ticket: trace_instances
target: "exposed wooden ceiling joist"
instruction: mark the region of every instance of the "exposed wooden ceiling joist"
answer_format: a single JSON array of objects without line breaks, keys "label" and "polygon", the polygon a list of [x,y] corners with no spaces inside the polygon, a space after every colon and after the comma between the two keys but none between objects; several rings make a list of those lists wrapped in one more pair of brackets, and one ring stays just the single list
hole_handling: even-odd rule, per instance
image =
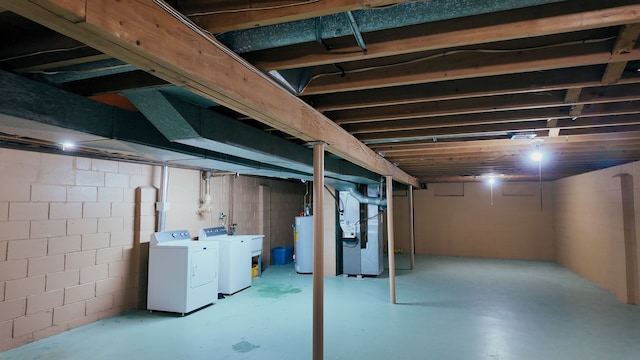
[{"label": "exposed wooden ceiling joist", "polygon": [[305,95],[349,91],[440,81],[508,74],[583,66],[593,65],[612,62],[636,60],[640,59],[640,49],[633,49],[627,53],[615,55],[611,53],[611,45],[609,41],[600,41],[589,44],[573,44],[558,46],[552,52],[545,48],[523,51],[503,52],[479,52],[470,57],[460,53],[454,53],[431,59],[428,55],[417,59],[420,63],[408,61],[400,65],[381,66],[351,73],[342,74],[338,72],[316,75],[301,93]]},{"label": "exposed wooden ceiling joist", "polygon": [[215,34],[229,31],[247,29],[249,28],[318,17],[333,14],[362,9],[367,9],[386,6],[414,0],[326,0],[322,1],[314,0],[304,0],[295,2],[285,1],[255,2],[256,4],[222,1],[177,0],[177,8],[201,27]]},{"label": "exposed wooden ceiling joist", "polygon": [[407,27],[376,33],[364,34],[367,45],[367,53],[363,54],[361,49],[348,40],[349,47],[334,47],[335,51],[328,51],[317,43],[312,43],[259,51],[244,56],[259,68],[268,70],[306,67],[353,61],[433,50],[458,47],[577,31],[622,25],[637,22],[640,5],[635,1],[624,0],[608,1],[604,10],[602,1],[596,0],[575,2],[562,2],[533,8],[526,8],[468,18],[464,21],[450,20]]},{"label": "exposed wooden ceiling joist", "polygon": [[292,96],[250,65],[229,51],[214,39],[198,33],[167,11],[151,0],[124,0],[115,2],[103,0],[39,0],[37,5],[31,2],[16,2],[12,0],[1,0],[0,4],[14,12],[31,19],[168,81],[233,109],[305,141],[322,141],[327,143],[327,150],[338,156],[379,174],[392,177],[403,183],[420,186],[417,180],[379,156],[361,143],[354,137],[305,103]]}]

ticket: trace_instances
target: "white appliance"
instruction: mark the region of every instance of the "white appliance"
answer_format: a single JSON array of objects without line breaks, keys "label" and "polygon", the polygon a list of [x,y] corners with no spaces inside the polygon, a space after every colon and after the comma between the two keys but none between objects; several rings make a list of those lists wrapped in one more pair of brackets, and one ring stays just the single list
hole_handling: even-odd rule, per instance
[{"label": "white appliance", "polygon": [[229,235],[224,227],[202,228],[199,233],[198,241],[203,241],[209,243],[218,243],[219,247],[219,292],[223,294],[233,294],[250,286],[252,281],[252,257],[256,254],[261,254],[262,246],[262,239],[265,235]]},{"label": "white appliance", "polygon": [[216,302],[218,298],[218,242],[204,243],[192,241],[187,230],[178,230],[152,233],[150,241],[149,254],[147,309],[154,310],[181,313],[183,315],[197,309]]},{"label": "white appliance", "polygon": [[301,217],[295,217],[295,237],[294,235],[295,243],[295,268],[298,273],[313,273],[313,216],[303,216]]}]

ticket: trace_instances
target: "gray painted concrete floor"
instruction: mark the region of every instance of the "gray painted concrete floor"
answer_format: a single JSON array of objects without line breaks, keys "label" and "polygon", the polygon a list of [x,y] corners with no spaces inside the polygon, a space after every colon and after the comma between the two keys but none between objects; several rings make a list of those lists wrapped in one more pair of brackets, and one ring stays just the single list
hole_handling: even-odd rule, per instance
[{"label": "gray painted concrete floor", "polygon": [[[553,263],[440,257],[416,257],[416,271],[397,270],[397,305],[390,304],[387,272],[378,278],[325,277],[325,359],[477,359],[500,360],[553,359],[640,359],[640,308],[618,302],[613,295],[592,283]],[[1,353],[1,359],[312,359],[312,275],[297,275],[292,264],[270,267],[247,289],[184,317],[159,312],[135,311],[84,326]],[[397,267],[409,268],[405,254],[397,260]]]}]

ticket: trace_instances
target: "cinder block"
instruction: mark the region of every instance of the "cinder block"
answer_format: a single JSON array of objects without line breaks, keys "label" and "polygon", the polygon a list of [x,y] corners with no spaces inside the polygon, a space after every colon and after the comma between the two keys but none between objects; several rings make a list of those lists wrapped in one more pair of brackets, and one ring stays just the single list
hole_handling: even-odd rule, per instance
[{"label": "cinder block", "polygon": [[98,187],[98,202],[107,202],[118,203],[123,202],[124,196],[124,188],[108,187]]},{"label": "cinder block", "polygon": [[111,232],[111,241],[110,243],[111,247],[120,246],[124,246],[128,247],[133,246],[134,240],[134,231],[121,231],[119,232]]},{"label": "cinder block", "polygon": [[0,262],[6,261],[7,259],[7,253],[8,241],[0,241]]},{"label": "cinder block", "polygon": [[48,215],[49,207],[48,203],[28,202],[11,202],[9,208],[9,221],[24,220],[41,220],[48,219]]},{"label": "cinder block", "polygon": [[10,222],[0,222],[0,241],[8,240],[12,240],[29,239],[30,221],[12,221]]},{"label": "cinder block", "polygon": [[25,259],[19,259],[17,260],[13,260],[0,262],[0,281],[12,280],[17,279],[23,278],[27,276],[27,265],[28,261]]},{"label": "cinder block", "polygon": [[96,159],[92,159],[91,169],[95,171],[110,172],[114,172],[114,173],[118,171],[118,162],[109,160]]},{"label": "cinder block", "polygon": [[98,232],[98,218],[84,218],[82,219],[71,219],[67,220],[67,235],[71,235],[84,234],[94,233]]},{"label": "cinder block", "polygon": [[49,237],[62,236],[67,235],[67,220],[35,220],[30,222],[30,238],[42,238]]},{"label": "cinder block", "polygon": [[18,337],[52,326],[53,314],[53,310],[48,310],[42,312],[24,316],[14,320],[13,336]]},{"label": "cinder block", "polygon": [[[131,261],[115,261],[117,262],[112,262],[108,264],[109,269],[108,272],[108,278],[117,277],[126,277],[130,274],[134,273],[131,267],[132,265]],[[137,268],[136,271],[137,273]]]},{"label": "cinder block", "polygon": [[78,269],[84,267],[91,266],[95,265],[96,259],[96,250],[88,250],[90,251],[85,251],[73,253],[65,254],[65,270]]},{"label": "cinder block", "polygon": [[64,295],[64,290],[60,289],[61,290],[57,290],[27,297],[26,302],[27,303],[26,312],[27,314],[31,314],[55,308],[63,305]]},{"label": "cinder block", "polygon": [[113,308],[113,294],[107,294],[102,296],[90,299],[86,302],[86,314],[89,315],[109,310]]},{"label": "cinder block", "polygon": [[30,199],[31,188],[29,184],[24,182],[23,178],[17,178],[4,176],[0,176],[0,182],[2,185],[0,188],[0,198],[4,201],[29,201]]},{"label": "cinder block", "polygon": [[65,202],[67,199],[67,191],[66,186],[58,185],[33,184],[31,187],[31,201],[46,202]]},{"label": "cinder block", "polygon": [[79,186],[97,186],[101,187],[104,186],[105,180],[105,173],[98,171],[93,171],[77,170],[75,174],[75,184]]},{"label": "cinder block", "polygon": [[115,247],[110,247],[97,250],[96,259],[96,264],[105,264],[110,262],[123,260],[123,249],[120,245]]},{"label": "cinder block", "polygon": [[88,170],[92,169],[92,159],[79,157],[75,157],[75,169],[82,170]]},{"label": "cinder block", "polygon": [[114,277],[116,278],[111,278],[104,280],[96,282],[96,296],[101,296],[107,294],[115,293],[124,289],[125,283],[124,279],[121,277]]},{"label": "cinder block", "polygon": [[49,219],[71,219],[78,218],[82,217],[82,203],[50,203]]},{"label": "cinder block", "polygon": [[123,314],[128,310],[133,309],[133,307],[126,308],[123,306],[115,306],[111,308],[97,313],[100,319],[104,319],[113,317],[119,315]]},{"label": "cinder block", "polygon": [[131,175],[130,178],[130,186],[131,188],[135,188],[141,186],[145,186],[150,185],[153,181],[152,177],[148,175]]},{"label": "cinder block", "polygon": [[0,321],[4,321],[17,318],[26,315],[26,299],[21,298],[19,299],[9,300],[0,302]]},{"label": "cinder block", "polygon": [[87,315],[83,317],[70,321],[65,325],[70,329],[78,327],[95,322],[99,320],[100,320],[98,314],[90,314],[92,315]]},{"label": "cinder block", "polygon": [[100,249],[109,247],[110,239],[110,233],[95,233],[93,234],[82,234],[82,250]]},{"label": "cinder block", "polygon": [[140,216],[139,221],[140,230],[146,229],[150,230],[154,230],[156,226],[156,222],[157,218],[156,219],[155,213],[154,215],[146,216]]},{"label": "cinder block", "polygon": [[48,243],[48,255],[57,254],[62,254],[79,251],[81,250],[81,239],[82,239],[80,235],[74,235],[70,236],[56,237],[49,238]]},{"label": "cinder block", "polygon": [[105,176],[105,187],[112,188],[129,188],[130,176],[126,174],[106,173]]},{"label": "cinder block", "polygon": [[7,259],[9,260],[27,258],[31,258],[42,257],[47,254],[47,239],[34,239],[32,240],[17,240],[9,241],[7,248]]},{"label": "cinder block", "polygon": [[89,299],[95,297],[96,291],[96,283],[89,283],[65,288],[64,304],[70,304]]},{"label": "cinder block", "polygon": [[39,275],[41,276],[29,277],[20,279],[12,280],[7,280],[5,287],[5,300],[9,300],[27,296],[32,295],[39,294],[45,292],[45,275]]},{"label": "cinder block", "polygon": [[123,224],[124,224],[123,218],[119,217],[111,217],[107,218],[98,218],[98,232],[120,232],[124,230]]},{"label": "cinder block", "polygon": [[155,217],[156,213],[155,204],[150,202],[148,203],[141,203],[137,204],[136,213],[136,215],[144,217],[145,216],[151,216]]},{"label": "cinder block", "polygon": [[90,203],[83,203],[83,218],[111,217],[111,203],[107,202],[99,203],[100,202]]},{"label": "cinder block", "polygon": [[135,189],[133,188],[124,188],[123,191],[123,202],[135,202]]},{"label": "cinder block", "polygon": [[136,222],[134,217],[124,217],[123,220],[123,229],[126,231],[131,231],[135,230],[135,226],[134,228]]},{"label": "cinder block", "polygon": [[0,221],[6,221],[8,220],[9,208],[9,202],[0,202]]},{"label": "cinder block", "polygon": [[[0,344],[1,344],[6,340],[8,340],[12,338],[13,332],[13,321],[9,320],[10,321],[1,321],[0,324]],[[1,347],[0,347],[1,350],[3,348]]]},{"label": "cinder block", "polygon": [[119,167],[118,173],[129,174],[140,175],[143,173],[142,170],[143,165],[141,164],[125,162],[120,162],[118,163]]},{"label": "cinder block", "polygon": [[61,325],[69,322],[73,320],[79,319],[85,316],[86,310],[86,302],[77,302],[70,304],[66,305],[53,309],[53,325]]},{"label": "cinder block", "polygon": [[133,203],[112,203],[111,206],[111,216],[115,217],[119,217],[132,218],[135,216],[135,204]]},{"label": "cinder block", "polygon": [[64,255],[60,254],[61,255],[54,255],[28,259],[28,276],[30,277],[45,274],[58,272],[64,270],[64,263],[65,259]]},{"label": "cinder block", "polygon": [[107,263],[99,265],[88,267],[84,267],[80,269],[80,283],[82,284],[107,279],[109,271],[109,267]]},{"label": "cinder block", "polygon": [[67,188],[67,196],[68,202],[93,202],[97,201],[97,187],[89,186],[75,186]]},{"label": "cinder block", "polygon": [[46,274],[46,291],[51,291],[61,289],[68,287],[74,286],[79,284],[79,269],[75,269],[73,270]]},{"label": "cinder block", "polygon": [[38,173],[38,179],[34,182],[40,184],[63,185],[74,185],[74,174],[73,170],[71,166],[72,160],[71,158],[65,158],[69,165],[63,166],[56,166],[55,162],[49,164],[49,159],[43,162],[39,172]]}]

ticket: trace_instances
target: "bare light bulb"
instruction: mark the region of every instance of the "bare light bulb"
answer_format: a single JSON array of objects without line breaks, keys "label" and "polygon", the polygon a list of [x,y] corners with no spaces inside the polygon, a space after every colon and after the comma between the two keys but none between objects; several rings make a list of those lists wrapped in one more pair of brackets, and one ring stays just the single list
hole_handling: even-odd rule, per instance
[{"label": "bare light bulb", "polygon": [[538,150],[535,150],[531,155],[531,159],[534,161],[539,162],[542,160],[543,156],[542,152]]}]

